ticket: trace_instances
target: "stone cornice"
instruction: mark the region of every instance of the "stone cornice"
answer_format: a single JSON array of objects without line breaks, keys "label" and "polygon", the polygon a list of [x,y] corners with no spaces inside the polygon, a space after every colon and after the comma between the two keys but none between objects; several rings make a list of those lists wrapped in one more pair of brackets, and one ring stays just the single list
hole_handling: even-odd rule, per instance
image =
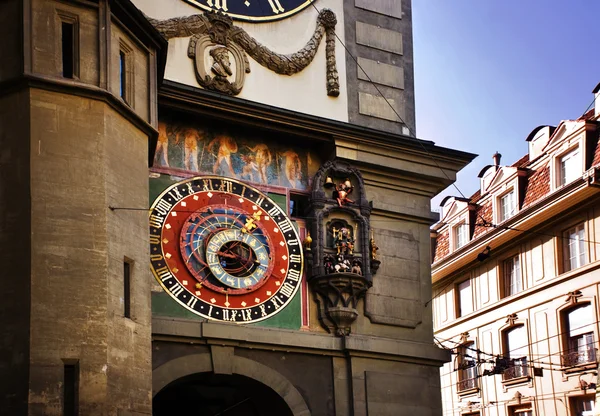
[{"label": "stone cornice", "polygon": [[382,358],[404,361],[418,362],[427,365],[440,366],[451,358],[449,352],[439,349],[432,344],[428,344],[411,341],[356,334],[342,338],[320,333],[264,328],[252,326],[195,321],[154,316],[152,324],[153,341],[166,340],[178,342],[216,344],[258,349],[296,351],[294,352],[336,356],[350,355],[359,357]]}]

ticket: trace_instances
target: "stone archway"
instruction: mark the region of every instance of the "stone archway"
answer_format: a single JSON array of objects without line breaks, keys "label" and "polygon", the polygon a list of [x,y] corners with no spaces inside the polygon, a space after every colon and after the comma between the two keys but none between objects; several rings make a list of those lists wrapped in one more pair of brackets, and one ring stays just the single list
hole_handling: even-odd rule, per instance
[{"label": "stone archway", "polygon": [[269,388],[278,395],[290,410],[293,416],[310,416],[310,412],[306,403],[301,395],[291,382],[281,374],[271,368],[250,359],[233,355],[233,351],[228,349],[230,353],[223,356],[222,351],[218,355],[213,349],[213,354],[205,353],[179,357],[169,361],[157,368],[153,372],[153,397],[166,388],[179,380],[192,380],[195,375],[203,374],[208,375],[219,375],[221,380],[225,380],[227,375],[232,377],[232,381],[239,382],[244,378],[248,378],[250,383],[257,382]]}]

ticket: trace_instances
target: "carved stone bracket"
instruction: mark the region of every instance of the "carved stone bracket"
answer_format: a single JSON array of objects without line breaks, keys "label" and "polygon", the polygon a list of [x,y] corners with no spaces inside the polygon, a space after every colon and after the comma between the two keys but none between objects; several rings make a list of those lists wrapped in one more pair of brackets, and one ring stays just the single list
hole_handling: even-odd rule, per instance
[{"label": "carved stone bracket", "polygon": [[362,299],[371,284],[363,277],[359,275],[351,273],[333,273],[312,278],[309,282],[315,298],[318,304],[318,319],[322,326],[329,332],[341,336],[349,335],[351,326],[358,316],[357,305],[360,299]]},{"label": "carved stone bracket", "polygon": [[[250,73],[248,61],[244,54],[242,58],[239,51],[243,50],[261,65],[279,74],[286,75],[293,75],[305,69],[313,60],[323,37],[326,36],[327,88],[327,95],[334,97],[339,96],[339,78],[336,64],[335,47],[335,27],[337,20],[335,13],[328,9],[323,9],[319,14],[316,27],[312,36],[305,46],[297,52],[290,54],[278,54],[261,44],[243,29],[234,25],[230,17],[219,13],[208,12],[203,14],[162,20],[147,18],[166,39],[191,36],[188,52],[189,57],[195,60],[196,74],[199,84],[208,89],[214,89],[232,95],[238,95],[243,85],[243,79],[239,79],[238,74]],[[199,70],[205,67],[205,56],[197,52],[200,43],[203,48],[219,45],[225,46],[233,55],[238,69],[235,74],[236,78],[235,82],[231,83],[222,75],[217,81],[213,81],[205,68],[201,74]],[[245,61],[246,67],[240,67],[240,61]],[[210,42],[203,40],[203,35],[207,35]],[[227,83],[233,84],[228,87]],[[219,77],[218,73],[215,78]]]}]

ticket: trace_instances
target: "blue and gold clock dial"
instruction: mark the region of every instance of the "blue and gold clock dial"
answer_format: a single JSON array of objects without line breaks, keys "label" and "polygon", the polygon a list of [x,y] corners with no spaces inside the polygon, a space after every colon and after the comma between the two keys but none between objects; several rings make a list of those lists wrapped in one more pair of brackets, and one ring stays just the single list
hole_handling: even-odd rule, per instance
[{"label": "blue and gold clock dial", "polygon": [[234,19],[239,20],[257,22],[263,22],[283,19],[292,15],[302,10],[307,7],[316,0],[184,0],[189,3],[204,10],[224,13]]},{"label": "blue and gold clock dial", "polygon": [[156,199],[150,211],[150,238],[151,268],[159,284],[183,307],[206,318],[239,323],[249,323],[266,319],[282,310],[292,299],[300,286],[303,269],[303,256],[298,235],[292,222],[278,205],[257,189],[236,180],[217,177],[199,177],[182,181],[171,186]]}]

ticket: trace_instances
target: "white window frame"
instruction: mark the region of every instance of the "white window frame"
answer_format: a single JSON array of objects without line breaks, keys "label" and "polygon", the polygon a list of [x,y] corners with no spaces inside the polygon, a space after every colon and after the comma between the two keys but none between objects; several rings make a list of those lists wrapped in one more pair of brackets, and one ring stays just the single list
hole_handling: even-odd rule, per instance
[{"label": "white window frame", "polygon": [[[581,177],[583,173],[582,153],[580,146],[575,147],[557,157],[556,170],[557,168],[557,189],[572,182]],[[566,167],[570,167],[571,171],[567,174]],[[568,166],[565,162],[569,162]]]},{"label": "white window frame", "polygon": [[589,263],[586,236],[585,222],[582,222],[562,232],[563,271],[566,272],[577,269]]},{"label": "white window frame", "polygon": [[[470,314],[475,311],[474,299],[471,279],[466,279],[456,284],[456,317],[458,318],[463,317]],[[468,296],[463,297],[462,295],[463,293]],[[465,284],[469,285],[465,288]]]},{"label": "white window frame", "polygon": [[515,255],[503,260],[502,266],[503,280],[503,298],[514,295],[522,291],[524,287],[523,282],[522,269],[521,267],[520,254]]},{"label": "white window frame", "polygon": [[[517,211],[517,203],[516,192],[515,188],[511,188],[508,192],[506,192],[498,197],[497,208],[498,206],[498,222],[502,222],[507,220],[515,215]],[[505,210],[505,206],[504,201],[508,198],[510,198],[510,204],[509,209]]]},{"label": "white window frame", "polygon": [[454,244],[454,250],[457,250],[467,244],[470,240],[470,235],[469,237],[470,232],[468,223],[466,221],[462,221],[452,229]]}]

